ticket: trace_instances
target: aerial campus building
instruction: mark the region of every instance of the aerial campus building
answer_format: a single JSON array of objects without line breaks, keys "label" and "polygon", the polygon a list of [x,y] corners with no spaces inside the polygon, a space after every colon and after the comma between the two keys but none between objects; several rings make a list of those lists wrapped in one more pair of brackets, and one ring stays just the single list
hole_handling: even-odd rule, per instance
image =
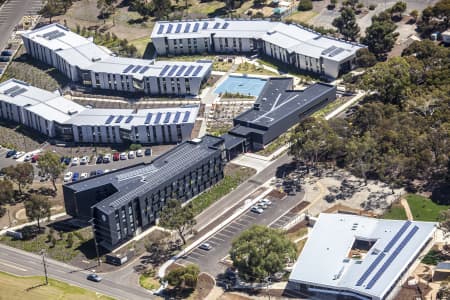
[{"label": "aerial campus building", "polygon": [[234,127],[226,134],[222,136],[225,140],[226,149],[230,159],[236,155],[243,152],[260,150],[266,145],[278,137],[300,121],[336,99],[336,87],[332,85],[321,83],[316,83],[303,90],[293,90],[293,78],[269,78],[254,104],[252,108],[235,117],[233,121]]},{"label": "aerial campus building", "polygon": [[228,53],[260,53],[286,64],[294,66],[299,70],[315,73],[328,78],[335,78],[353,68],[356,51],[366,46],[323,35],[310,29],[294,24],[288,24],[263,20],[229,20],[216,18],[207,20],[173,21],[160,21],[155,24],[151,37],[157,53],[161,55],[203,53],[207,52]]},{"label": "aerial campus building", "polygon": [[94,88],[130,92],[139,92],[154,95],[198,95],[201,86],[210,76],[212,65],[211,61],[182,62],[159,61],[133,58],[119,57],[106,48],[95,44],[91,38],[85,38],[56,23],[54,23],[22,34],[22,38],[27,52],[30,56],[56,68],[72,81]]},{"label": "aerial campus building", "polygon": [[146,144],[155,144],[178,143],[190,139],[199,107],[195,105],[157,109],[105,109],[89,108],[78,104],[63,97],[57,92],[53,93],[14,79],[0,83],[0,118],[25,125],[51,138],[67,142],[88,143],[111,144],[127,142]]},{"label": "aerial campus building", "polygon": [[303,295],[311,295],[315,298],[332,296],[336,299],[380,300],[393,299],[421,253],[433,241],[436,223],[428,222],[389,220],[369,218],[355,215],[339,214],[325,214],[320,214],[290,275],[288,286],[289,290],[296,291]]},{"label": "aerial campus building", "polygon": [[95,237],[100,246],[108,250],[112,250],[143,230],[153,225],[158,217],[161,210],[171,198],[184,202],[208,188],[223,178],[224,154],[223,141],[220,137],[204,136],[203,138],[184,142],[176,147],[155,159],[149,165],[144,163],[80,181],[67,184],[63,186],[64,200],[67,213],[71,216],[87,220],[93,218],[95,226]]}]

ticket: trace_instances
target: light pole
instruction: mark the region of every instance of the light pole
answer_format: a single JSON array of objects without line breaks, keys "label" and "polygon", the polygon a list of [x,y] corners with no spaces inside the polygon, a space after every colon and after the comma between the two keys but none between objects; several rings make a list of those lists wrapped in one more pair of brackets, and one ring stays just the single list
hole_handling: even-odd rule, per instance
[{"label": "light pole", "polygon": [[94,220],[92,217],[89,221],[89,222],[91,225],[92,230],[93,234],[93,237],[95,248],[97,259],[97,266],[100,267],[101,265],[101,260],[99,255],[98,246],[96,239],[95,231]]},{"label": "light pole", "polygon": [[43,265],[44,269],[45,279],[45,285],[48,285],[48,280],[47,267],[45,257],[45,252],[43,248],[41,251]]}]

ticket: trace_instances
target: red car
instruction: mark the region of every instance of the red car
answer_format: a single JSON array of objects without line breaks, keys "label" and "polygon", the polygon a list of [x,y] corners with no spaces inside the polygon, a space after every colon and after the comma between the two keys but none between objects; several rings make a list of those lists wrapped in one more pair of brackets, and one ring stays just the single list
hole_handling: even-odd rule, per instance
[{"label": "red car", "polygon": [[120,160],[120,153],[119,152],[115,152],[114,154],[113,152],[113,161],[117,161]]},{"label": "red car", "polygon": [[36,154],[32,156],[31,161],[32,163],[36,163],[38,161],[39,157],[40,156]]}]

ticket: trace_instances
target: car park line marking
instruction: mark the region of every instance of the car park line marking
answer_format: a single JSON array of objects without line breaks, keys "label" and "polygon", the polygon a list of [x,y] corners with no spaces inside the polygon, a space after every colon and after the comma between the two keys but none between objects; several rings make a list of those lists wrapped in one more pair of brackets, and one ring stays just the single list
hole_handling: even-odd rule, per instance
[{"label": "car park line marking", "polygon": [[245,218],[249,218],[253,220],[257,219],[257,218],[252,216],[248,214],[244,215]]},{"label": "car park line marking", "polygon": [[192,259],[198,261],[199,259],[200,258],[196,258],[192,256],[189,256],[184,260],[189,261],[189,259]]},{"label": "car park line marking", "polygon": [[225,231],[231,234],[232,235],[234,235],[236,232],[226,229],[223,229],[223,231]]},{"label": "car park line marking", "polygon": [[191,252],[188,257],[189,259],[189,257],[193,257],[198,259],[206,255],[204,254],[200,254],[197,252]]},{"label": "car park line marking", "polygon": [[209,239],[211,240],[213,239],[218,240],[222,242],[223,242],[227,241],[225,240],[214,236]]},{"label": "car park line marking", "polygon": [[242,228],[233,224],[229,224],[231,225],[227,226],[238,231],[242,229]]},{"label": "car park line marking", "polygon": [[251,223],[244,220],[242,220],[238,219],[240,220],[235,220],[234,223],[236,223],[240,225],[241,226],[246,226],[250,224]]},{"label": "car park line marking", "polygon": [[9,267],[25,272],[28,270],[20,267],[18,267],[9,263],[3,262],[5,261],[0,261],[0,264],[2,264],[8,267]]},{"label": "car park line marking", "polygon": [[224,238],[229,238],[229,236],[220,232],[218,232],[214,235],[216,236],[219,235]]}]

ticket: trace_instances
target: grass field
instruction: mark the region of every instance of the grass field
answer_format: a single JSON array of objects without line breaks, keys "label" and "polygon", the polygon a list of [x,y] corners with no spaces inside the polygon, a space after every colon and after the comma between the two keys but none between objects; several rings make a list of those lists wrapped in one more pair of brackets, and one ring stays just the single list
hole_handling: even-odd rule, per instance
[{"label": "grass field", "polygon": [[49,279],[49,285],[40,285],[44,283],[44,278],[41,276],[23,277],[19,277],[0,272],[0,300],[10,300],[23,299],[42,300],[59,299],[74,300],[81,299],[85,300],[96,299],[114,299],[110,297],[98,294],[94,292],[59,281],[51,279]]},{"label": "grass field", "polygon": [[306,23],[319,13],[312,10],[308,11],[299,11],[292,14],[288,17],[287,16],[286,21],[289,21],[299,23]]},{"label": "grass field", "polygon": [[450,207],[449,205],[439,205],[433,202],[429,199],[419,195],[411,194],[406,196],[406,200],[407,200],[411,210],[414,220],[421,221],[438,221],[439,216],[440,212],[449,209]]},{"label": "grass field", "polygon": [[407,216],[405,211],[402,205],[398,204],[395,204],[391,206],[391,208],[381,217],[384,219],[403,220],[407,220]]},{"label": "grass field", "polygon": [[249,62],[245,62],[240,64],[239,65],[236,71],[238,73],[250,74],[269,75],[269,76],[274,75],[279,75],[275,73],[262,67],[258,67],[253,64],[247,63]]}]

